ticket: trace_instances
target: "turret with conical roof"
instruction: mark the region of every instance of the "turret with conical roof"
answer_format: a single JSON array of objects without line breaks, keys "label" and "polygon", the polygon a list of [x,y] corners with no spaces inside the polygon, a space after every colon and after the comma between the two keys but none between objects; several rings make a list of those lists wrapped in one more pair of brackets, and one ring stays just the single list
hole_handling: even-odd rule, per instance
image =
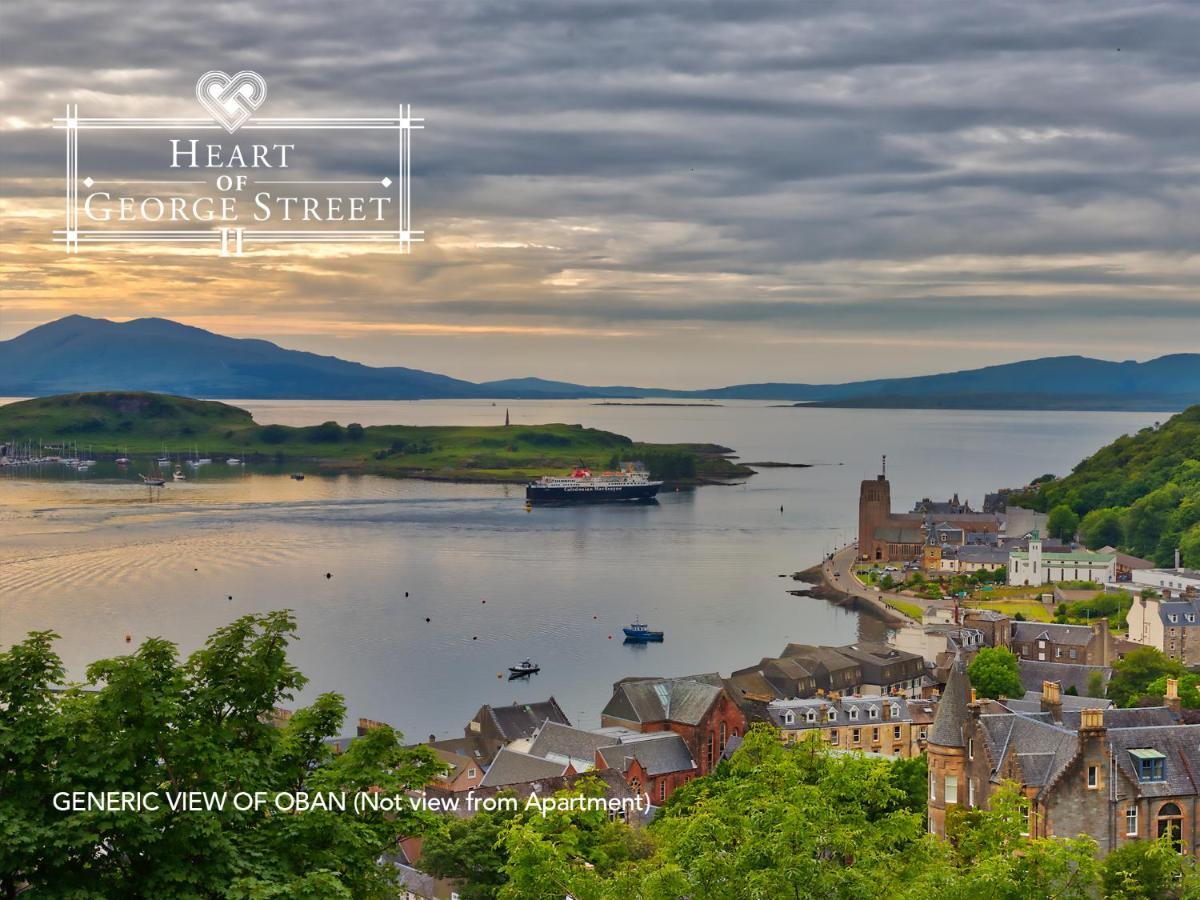
[{"label": "turret with conical roof", "polygon": [[930,832],[945,837],[945,813],[949,806],[962,805],[970,796],[968,785],[968,749],[970,738],[968,731],[973,725],[968,706],[972,691],[960,651],[952,663],[929,735],[926,750],[929,775],[929,798],[927,808]]},{"label": "turret with conical roof", "polygon": [[970,688],[961,653],[957,653],[950,668],[945,689],[940,700],[930,733],[929,742],[944,747],[965,747],[964,728],[969,718],[968,704],[970,697]]}]

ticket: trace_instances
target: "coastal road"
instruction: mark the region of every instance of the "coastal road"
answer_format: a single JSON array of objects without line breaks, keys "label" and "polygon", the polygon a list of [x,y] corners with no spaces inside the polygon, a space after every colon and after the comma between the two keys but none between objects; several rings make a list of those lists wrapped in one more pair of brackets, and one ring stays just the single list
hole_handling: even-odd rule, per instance
[{"label": "coastal road", "polygon": [[879,592],[865,585],[854,576],[853,570],[857,555],[857,546],[853,543],[822,562],[822,573],[826,583],[836,589],[887,609],[894,615],[903,615],[891,609],[882,602],[884,598],[908,604],[915,604],[921,607],[949,605],[950,601],[935,601],[912,597],[890,592]]}]

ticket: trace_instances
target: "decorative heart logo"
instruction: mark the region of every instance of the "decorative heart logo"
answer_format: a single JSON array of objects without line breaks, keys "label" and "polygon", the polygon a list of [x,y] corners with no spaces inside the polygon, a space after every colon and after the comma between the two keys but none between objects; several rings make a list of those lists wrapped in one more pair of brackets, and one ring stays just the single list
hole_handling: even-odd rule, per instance
[{"label": "decorative heart logo", "polygon": [[262,106],[266,99],[267,91],[265,80],[258,73],[251,71],[241,71],[232,76],[222,71],[214,70],[201,75],[196,84],[196,95],[199,102],[211,116],[231,134],[248,120],[254,112]]}]

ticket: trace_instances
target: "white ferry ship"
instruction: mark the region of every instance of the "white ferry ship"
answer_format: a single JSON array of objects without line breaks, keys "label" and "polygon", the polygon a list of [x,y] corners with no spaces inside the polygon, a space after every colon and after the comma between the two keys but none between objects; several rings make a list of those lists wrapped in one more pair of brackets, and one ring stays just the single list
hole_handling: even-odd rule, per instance
[{"label": "white ferry ship", "polygon": [[528,502],[552,504],[628,501],[649,501],[654,499],[664,482],[651,480],[646,474],[630,465],[620,472],[605,472],[595,476],[585,467],[581,465],[568,476],[545,476],[526,485],[526,498]]}]

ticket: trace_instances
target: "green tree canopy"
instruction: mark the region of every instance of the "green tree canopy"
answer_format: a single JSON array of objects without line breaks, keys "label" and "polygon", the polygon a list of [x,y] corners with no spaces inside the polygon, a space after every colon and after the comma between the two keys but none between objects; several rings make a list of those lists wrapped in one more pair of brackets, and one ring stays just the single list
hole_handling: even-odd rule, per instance
[{"label": "green tree canopy", "polygon": [[1067,504],[1060,504],[1050,511],[1047,522],[1047,531],[1051,536],[1064,541],[1069,541],[1073,539],[1080,524],[1080,517]]},{"label": "green tree canopy", "polygon": [[1083,518],[1079,527],[1079,533],[1084,544],[1090,549],[1095,550],[1105,546],[1121,546],[1124,542],[1124,533],[1120,510],[1106,508],[1088,512]]},{"label": "green tree canopy", "polygon": [[1164,691],[1166,676],[1180,678],[1187,672],[1182,664],[1169,658],[1158,649],[1151,647],[1138,647],[1113,664],[1113,675],[1107,687],[1107,697],[1120,707],[1133,707],[1140,697],[1150,693],[1150,685],[1159,679],[1164,679]]},{"label": "green tree canopy", "polygon": [[58,791],[215,792],[358,792],[377,788],[390,794],[425,785],[443,766],[429,751],[404,749],[392,728],[376,728],[335,757],[325,741],[339,733],[346,711],[341,696],[325,693],[277,728],[271,713],[304,685],[305,679],[287,660],[287,646],[296,629],[290,612],[245,616],[212,634],[203,647],[181,662],[173,643],[150,637],[131,655],[98,661],[87,668],[87,686],[57,690],[65,675],[50,632],[36,632],[0,655],[0,896],[12,896],[26,883],[35,897],[382,897],[394,894],[393,872],[376,861],[403,835],[422,833],[431,820],[414,812],[353,814],[322,810],[282,814],[271,805],[255,811],[174,812],[163,802],[157,812],[55,811],[51,800]]},{"label": "green tree canopy", "polygon": [[982,647],[968,666],[967,673],[971,683],[979,697],[997,698],[1002,696],[1016,698],[1023,696],[1024,691],[1020,677],[1017,658],[1006,647]]}]

